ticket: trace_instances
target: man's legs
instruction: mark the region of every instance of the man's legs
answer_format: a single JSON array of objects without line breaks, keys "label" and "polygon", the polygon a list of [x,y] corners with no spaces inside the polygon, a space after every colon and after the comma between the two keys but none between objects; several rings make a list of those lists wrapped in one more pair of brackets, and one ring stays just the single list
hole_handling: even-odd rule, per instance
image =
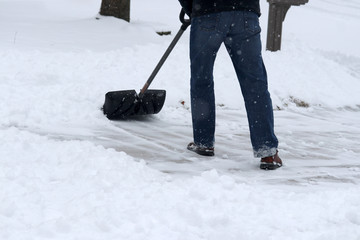
[{"label": "man's legs", "polygon": [[190,44],[191,76],[191,105],[193,129],[194,143],[200,147],[211,148],[214,144],[215,122],[215,98],[214,93],[213,70],[215,58],[223,39],[223,35],[218,32],[220,14],[211,14],[193,18],[191,23]]},{"label": "man's legs", "polygon": [[269,92],[268,93],[267,75],[265,67],[262,60],[261,51],[260,29],[258,20],[258,16],[254,13],[246,11],[234,12],[234,17],[232,21],[231,28],[225,42],[225,44],[233,62],[241,88],[245,103],[248,119],[250,131],[250,135],[255,157],[261,158],[275,155],[277,151],[278,141],[274,133],[274,124],[272,104]]}]

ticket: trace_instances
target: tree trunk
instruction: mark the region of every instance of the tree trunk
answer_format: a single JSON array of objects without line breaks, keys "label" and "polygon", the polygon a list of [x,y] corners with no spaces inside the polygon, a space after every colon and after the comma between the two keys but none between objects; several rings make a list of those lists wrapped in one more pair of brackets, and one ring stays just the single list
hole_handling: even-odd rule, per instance
[{"label": "tree trunk", "polygon": [[102,0],[100,14],[106,16],[113,16],[118,18],[123,19],[129,22],[130,20],[130,0]]}]

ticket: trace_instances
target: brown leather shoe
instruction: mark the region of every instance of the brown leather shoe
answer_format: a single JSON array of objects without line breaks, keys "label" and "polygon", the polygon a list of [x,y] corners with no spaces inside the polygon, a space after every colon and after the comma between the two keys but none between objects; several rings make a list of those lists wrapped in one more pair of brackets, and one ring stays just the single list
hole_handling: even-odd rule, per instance
[{"label": "brown leather shoe", "polygon": [[267,170],[274,170],[281,167],[282,165],[282,161],[278,155],[277,151],[276,154],[273,156],[272,156],[261,158],[260,169]]}]

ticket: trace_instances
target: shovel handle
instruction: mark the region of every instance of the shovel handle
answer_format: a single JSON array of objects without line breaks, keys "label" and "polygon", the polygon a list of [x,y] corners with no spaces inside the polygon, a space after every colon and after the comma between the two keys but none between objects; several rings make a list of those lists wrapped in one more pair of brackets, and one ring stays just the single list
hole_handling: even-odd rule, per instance
[{"label": "shovel handle", "polygon": [[149,87],[151,83],[168,57],[180,38],[184,32],[191,23],[191,18],[187,19],[185,19],[185,11],[182,9],[179,16],[180,20],[182,24],[178,32],[172,41],[164,54],[155,68],[152,73],[143,87],[140,91],[139,96],[140,100],[142,98]]},{"label": "shovel handle", "polygon": [[183,8],[182,7],[180,14],[179,13],[179,18],[182,24],[181,28],[185,31],[187,28],[187,27],[191,25],[191,17],[190,17],[187,19],[185,19],[185,14],[186,14]]}]

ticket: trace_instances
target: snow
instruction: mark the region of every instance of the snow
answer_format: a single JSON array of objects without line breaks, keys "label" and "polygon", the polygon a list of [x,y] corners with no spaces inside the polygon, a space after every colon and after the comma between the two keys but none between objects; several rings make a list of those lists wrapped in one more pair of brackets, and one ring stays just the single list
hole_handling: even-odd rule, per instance
[{"label": "snow", "polygon": [[[188,44],[189,30],[185,33],[156,77],[151,88],[167,90],[167,98],[163,110],[156,115],[124,121],[108,121],[100,111],[106,91],[141,88],[179,28],[178,13],[180,9],[178,1],[160,0],[131,0],[131,23],[97,15],[101,0],[0,0],[0,239],[13,240],[66,239],[153,239],[226,240],[253,239],[360,239],[360,147],[360,49],[359,45],[360,3],[354,0],[317,0],[300,7],[292,7],[286,17],[283,30],[282,50],[276,53],[265,51],[268,2],[261,0],[262,12],[261,22],[265,64],[269,74],[269,89],[273,100],[276,132],[280,142],[279,150],[285,166],[275,171],[262,171],[258,168],[259,160],[252,157],[246,116],[240,91],[231,62],[224,48],[220,49],[215,66],[215,81],[217,108],[216,156],[212,158],[198,156],[186,150],[186,144],[192,140],[191,118],[189,107],[189,77]],[[172,31],[172,36],[158,36],[155,31]]]}]

